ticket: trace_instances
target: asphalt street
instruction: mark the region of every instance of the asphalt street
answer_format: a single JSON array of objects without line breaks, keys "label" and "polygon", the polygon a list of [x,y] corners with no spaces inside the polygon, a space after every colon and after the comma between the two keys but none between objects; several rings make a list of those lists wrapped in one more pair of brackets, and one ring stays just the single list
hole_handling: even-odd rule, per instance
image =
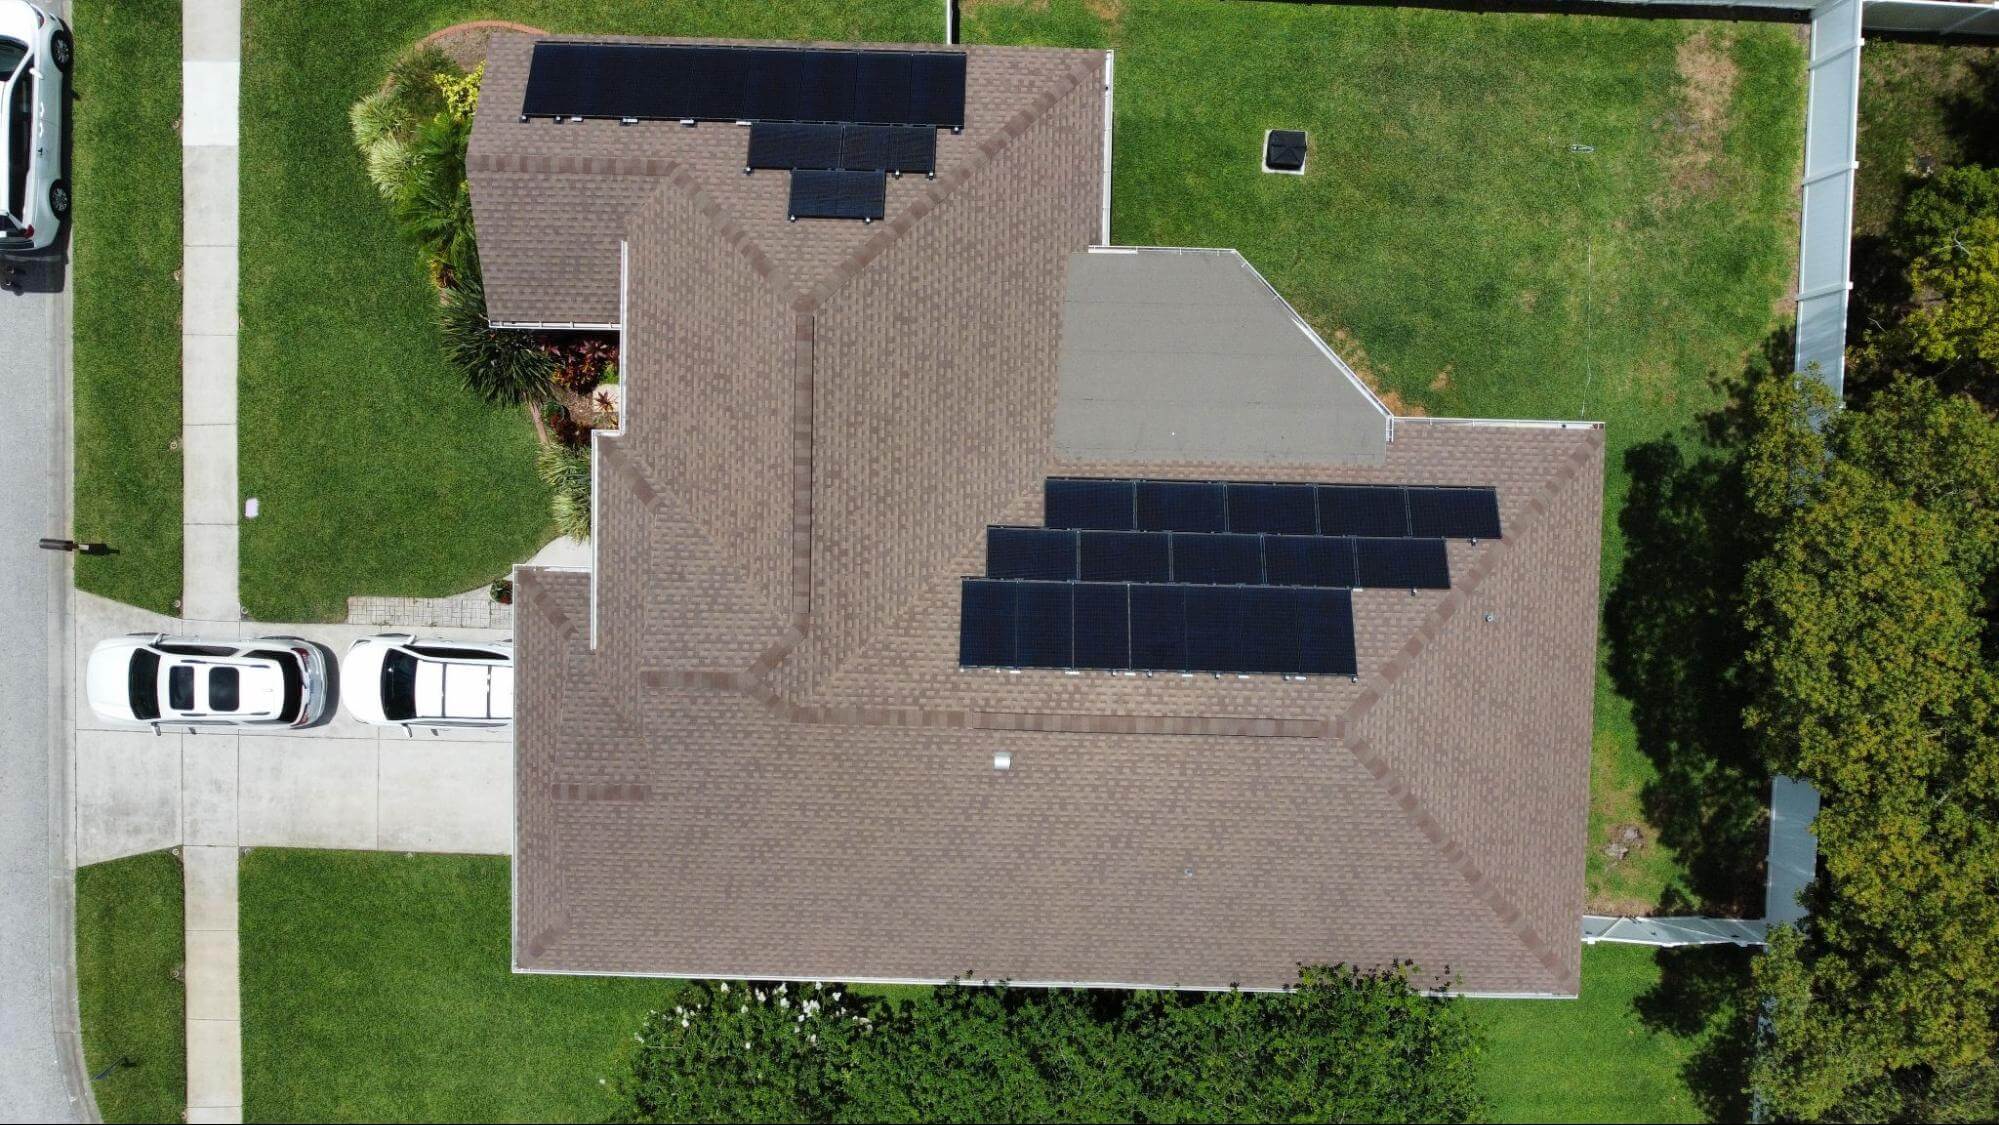
[{"label": "asphalt street", "polygon": [[0,580],[8,595],[0,600],[0,680],[0,767],[0,1120],[42,1122],[84,1121],[88,1112],[73,1084],[81,1077],[71,950],[71,882],[68,847],[69,751],[61,716],[66,700],[51,689],[66,689],[68,613],[67,556],[37,547],[41,537],[68,535],[68,314],[66,269],[59,260],[35,262],[17,280],[22,292],[0,291],[0,393],[15,411],[15,423],[0,447],[0,476],[8,496],[0,506]]}]

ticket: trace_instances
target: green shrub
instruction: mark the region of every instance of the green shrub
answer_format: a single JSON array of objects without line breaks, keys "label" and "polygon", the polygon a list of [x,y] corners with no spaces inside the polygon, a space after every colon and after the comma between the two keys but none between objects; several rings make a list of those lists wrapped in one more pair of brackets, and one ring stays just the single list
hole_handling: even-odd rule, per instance
[{"label": "green shrub", "polygon": [[444,114],[419,126],[409,144],[404,181],[394,199],[397,218],[405,233],[422,248],[427,260],[445,265],[454,277],[477,271],[474,222],[465,165],[471,123]]},{"label": "green shrub", "polygon": [[482,61],[473,71],[461,75],[439,74],[433,76],[445,103],[445,113],[455,120],[468,123],[472,120],[475,113],[486,64]]},{"label": "green shrub", "polygon": [[459,276],[456,286],[446,289],[440,321],[446,358],[459,372],[467,388],[494,404],[545,400],[550,393],[556,362],[542,347],[536,333],[492,327],[488,320],[482,282],[475,270]]},{"label": "green shrub", "polygon": [[411,122],[428,120],[446,111],[447,105],[440,77],[461,78],[466,72],[439,47],[423,46],[406,53],[391,66],[385,85]]},{"label": "green shrub", "polygon": [[574,540],[586,541],[591,535],[591,475],[589,454],[586,449],[555,442],[543,446],[537,457],[537,470],[552,492],[551,509],[558,531]]}]

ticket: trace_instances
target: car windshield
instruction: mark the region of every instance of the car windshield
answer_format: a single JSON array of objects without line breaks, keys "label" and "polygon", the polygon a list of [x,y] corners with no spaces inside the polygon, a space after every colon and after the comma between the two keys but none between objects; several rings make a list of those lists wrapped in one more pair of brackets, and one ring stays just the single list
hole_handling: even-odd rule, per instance
[{"label": "car windshield", "polygon": [[8,98],[6,125],[7,141],[7,211],[17,218],[24,215],[30,150],[33,142],[33,75],[25,70],[14,79]]},{"label": "car windshield", "polygon": [[158,689],[159,657],[153,653],[142,649],[134,652],[128,670],[128,696],[131,709],[135,717],[141,720],[159,719]]},{"label": "car windshield", "polygon": [[398,649],[390,652],[384,660],[381,681],[381,702],[385,718],[394,721],[406,721],[414,718],[416,711],[415,693],[417,661],[411,654]]}]

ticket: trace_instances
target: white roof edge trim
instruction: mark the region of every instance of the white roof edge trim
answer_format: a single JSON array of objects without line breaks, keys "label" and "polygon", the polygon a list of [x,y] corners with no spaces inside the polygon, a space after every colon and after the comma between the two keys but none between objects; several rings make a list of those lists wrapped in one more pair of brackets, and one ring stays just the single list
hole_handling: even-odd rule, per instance
[{"label": "white roof edge trim", "polygon": [[[488,321],[489,327],[498,330],[529,330],[624,331],[621,323],[601,322],[562,322]],[[621,291],[621,311],[625,299]]]},{"label": "white roof edge trim", "polygon": [[[1103,136],[1100,240],[1109,244],[1111,237],[1111,201],[1114,113],[1114,78],[1115,50],[1105,50],[1103,115]],[[954,3],[946,6],[955,11],[956,7]]]},{"label": "white roof edge trim", "polygon": [[[851,976],[847,975],[817,976],[747,972],[682,972],[598,971],[524,967],[515,962],[510,967],[513,973],[523,975],[617,977],[637,979],[780,981],[785,983],[938,986],[954,983],[991,987],[1141,991],[1227,992],[1228,986],[1188,985],[1117,981],[942,978]],[[1484,999],[1530,999],[1567,1000],[1577,998],[1575,993],[1440,990],[1418,989],[1421,995]],[[1292,990],[1288,987],[1242,986],[1235,990],[1246,993],[1284,993]]]}]

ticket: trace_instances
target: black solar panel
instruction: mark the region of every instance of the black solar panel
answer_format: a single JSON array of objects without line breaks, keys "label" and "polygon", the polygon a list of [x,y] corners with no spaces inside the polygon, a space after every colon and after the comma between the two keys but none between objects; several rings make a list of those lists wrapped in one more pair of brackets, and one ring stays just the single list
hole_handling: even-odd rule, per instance
[{"label": "black solar panel", "polygon": [[1017,584],[1011,582],[972,578],[961,581],[961,622],[960,665],[1008,667],[1015,664],[1015,596]]},{"label": "black solar panel", "polygon": [[1074,663],[1078,668],[1126,669],[1131,667],[1130,646],[1129,587],[1122,584],[1096,584],[1078,583],[1073,589],[1074,631]]},{"label": "black solar panel", "polygon": [[882,219],[885,210],[886,178],[881,171],[799,170],[791,172],[789,218]]},{"label": "black solar panel", "polygon": [[1052,528],[1075,528],[1129,530],[1134,528],[1134,482],[1130,480],[1114,480],[1081,478],[1048,478],[1045,483],[1045,525]]},{"label": "black solar panel", "polygon": [[1273,536],[1265,538],[1266,582],[1272,586],[1302,586],[1349,587],[1355,585],[1354,540],[1349,537]]},{"label": "black solar panel", "polygon": [[1302,617],[1300,590],[1270,587],[1231,589],[1236,598],[1234,605],[1236,669],[1240,671],[1282,674],[1301,672],[1301,638],[1305,623]]},{"label": "black solar panel", "polygon": [[1184,671],[1188,669],[1185,612],[1185,598],[1188,587],[1171,585],[1132,585],[1130,591],[1131,668],[1142,670]]},{"label": "black solar panel", "polygon": [[1206,532],[1226,531],[1226,493],[1224,484],[1210,482],[1160,481],[1138,481],[1136,488],[1137,529],[1143,530]]},{"label": "black solar panel", "polygon": [[1300,623],[1298,672],[1304,674],[1356,675],[1357,667],[1354,628],[1350,591],[1343,589],[1297,589],[1296,615]]},{"label": "black solar panel", "polygon": [[1313,485],[1243,484],[1231,483],[1226,486],[1229,530],[1233,532],[1311,535],[1318,533],[1318,521]]},{"label": "black solar panel", "polygon": [[1016,596],[1016,662],[1019,667],[1073,668],[1073,611],[1071,597],[1073,587],[1071,583],[1022,582],[1018,586]]},{"label": "black solar panel", "polygon": [[758,121],[751,125],[745,167],[759,169],[830,169],[928,173],[935,170],[936,129],[930,127]]},{"label": "black solar panel", "polygon": [[1396,486],[1318,485],[1317,492],[1319,515],[1319,533],[1326,535],[1343,535],[1397,537],[1409,535],[1404,488]]},{"label": "black solar panel", "polygon": [[1078,576],[1084,581],[1127,582],[1167,582],[1172,580],[1170,538],[1166,532],[1083,531],[1076,533],[1080,538],[1080,566]]},{"label": "black solar panel", "polygon": [[1442,539],[1355,539],[1356,586],[1371,588],[1444,589],[1450,586],[1447,552]]},{"label": "black solar panel", "polygon": [[1257,536],[1225,533],[1191,533],[1172,535],[1173,565],[1172,580],[1179,583],[1218,584],[1260,584],[1264,581],[1261,538]]},{"label": "black solar panel", "polygon": [[1477,487],[1412,487],[1406,489],[1412,536],[1476,539],[1496,539],[1502,537],[1496,489]]},{"label": "black solar panel", "polygon": [[1186,667],[1190,670],[1233,672],[1243,670],[1239,647],[1241,590],[1235,588],[1196,586],[1187,588],[1184,603],[1186,642]]},{"label": "black solar panel", "polygon": [[567,117],[848,122],[963,128],[965,57],[962,53],[649,44],[560,43],[536,43],[521,113],[522,117]]},{"label": "black solar panel", "polygon": [[992,526],[987,529],[986,560],[986,575],[992,578],[1064,581],[1077,577],[1077,544],[1075,531],[1053,529]]}]

